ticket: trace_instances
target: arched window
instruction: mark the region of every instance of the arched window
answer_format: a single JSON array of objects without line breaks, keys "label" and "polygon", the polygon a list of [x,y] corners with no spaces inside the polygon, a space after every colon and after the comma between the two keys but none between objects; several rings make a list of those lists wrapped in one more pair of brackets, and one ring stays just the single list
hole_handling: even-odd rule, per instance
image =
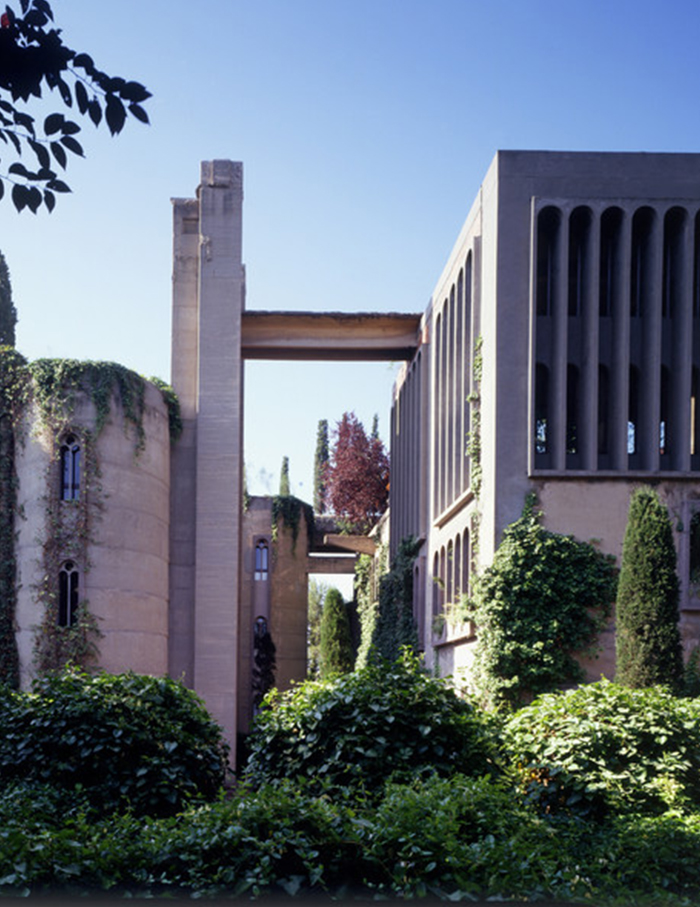
[{"label": "arched window", "polygon": [[79,499],[80,493],[81,451],[79,443],[73,435],[68,435],[60,449],[60,498],[65,501]]},{"label": "arched window", "polygon": [[453,601],[454,585],[453,581],[454,571],[454,553],[452,540],[450,540],[447,547],[446,560],[444,578],[446,602],[450,605]]},{"label": "arched window", "polygon": [[599,295],[599,314],[603,317],[611,317],[617,306],[617,296],[619,289],[619,285],[621,245],[620,240],[623,215],[621,208],[613,207],[605,210],[601,217]]},{"label": "arched window", "polygon": [[255,581],[267,581],[269,577],[269,547],[266,540],[259,540],[256,545],[255,550],[255,570],[254,577]]},{"label": "arched window", "polygon": [[432,598],[432,611],[433,617],[438,616],[441,610],[440,579],[439,569],[440,569],[438,553],[436,551],[433,561],[433,575]]},{"label": "arched window", "polygon": [[568,313],[570,317],[576,317],[582,315],[586,289],[587,266],[589,257],[589,244],[591,217],[591,211],[585,207],[579,207],[574,210],[570,218],[568,277]]},{"label": "arched window", "polygon": [[630,316],[635,317],[641,317],[650,311],[651,297],[651,273],[653,229],[655,216],[653,210],[648,207],[642,207],[635,212],[632,223],[632,237],[630,287]]},{"label": "arched window", "polygon": [[[630,366],[629,373],[628,429],[627,434],[627,453],[631,458],[639,453],[639,397],[640,391],[639,370],[634,366]],[[636,461],[630,461],[630,466],[637,462]]]},{"label": "arched window", "polygon": [[79,573],[73,561],[66,561],[59,572],[58,619],[58,626],[63,627],[71,627],[76,623],[79,592]]},{"label": "arched window", "polygon": [[567,427],[566,442],[568,455],[574,455],[578,453],[580,440],[579,436],[580,432],[579,391],[579,370],[575,365],[569,364],[567,368]]},{"label": "arched window", "polygon": [[599,455],[607,455],[609,452],[609,418],[610,414],[609,399],[610,386],[609,373],[607,366],[600,364],[599,369],[598,400],[598,451]]},{"label": "arched window", "polygon": [[557,266],[557,260],[559,237],[560,215],[558,209],[550,206],[545,208],[539,213],[537,221],[536,310],[538,316],[551,316],[553,312],[553,306],[557,290],[556,282],[558,277]]},{"label": "arched window", "polygon": [[458,601],[463,591],[462,563],[461,546],[461,536],[457,534],[454,544],[453,569],[454,581],[454,600]]},{"label": "arched window", "polygon": [[549,370],[543,363],[537,363],[535,377],[535,450],[537,455],[544,455],[549,452],[548,437],[549,407]]},{"label": "arched window", "polygon": [[671,430],[670,421],[670,376],[669,369],[665,366],[661,366],[660,408],[659,439],[659,451],[662,456],[668,454],[670,449],[670,434]]}]

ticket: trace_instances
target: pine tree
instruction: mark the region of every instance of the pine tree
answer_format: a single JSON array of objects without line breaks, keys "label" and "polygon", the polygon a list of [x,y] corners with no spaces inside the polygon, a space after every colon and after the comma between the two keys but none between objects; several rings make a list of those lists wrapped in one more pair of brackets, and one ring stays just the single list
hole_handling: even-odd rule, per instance
[{"label": "pine tree", "polygon": [[317,514],[324,514],[326,510],[326,480],[329,458],[329,436],[327,419],[319,420],[318,427],[314,466],[314,509]]},{"label": "pine tree", "polygon": [[668,512],[653,489],[643,488],[635,492],[631,500],[623,548],[617,599],[616,652],[616,681],[631,687],[645,687],[662,683],[679,689],[683,675],[682,653],[679,626],[679,584],[676,569],[676,554]]},{"label": "pine tree", "polygon": [[17,320],[17,313],[12,298],[12,291],[9,271],[4,256],[0,251],[0,345],[15,347],[15,327]]},{"label": "pine tree", "polygon": [[282,462],[280,478],[279,496],[289,496],[291,492],[290,491],[289,464],[289,458],[284,455]]},{"label": "pine tree", "polygon": [[354,659],[349,618],[347,607],[339,590],[332,588],[326,593],[321,620],[320,635],[320,673],[322,680],[334,675],[353,671]]}]

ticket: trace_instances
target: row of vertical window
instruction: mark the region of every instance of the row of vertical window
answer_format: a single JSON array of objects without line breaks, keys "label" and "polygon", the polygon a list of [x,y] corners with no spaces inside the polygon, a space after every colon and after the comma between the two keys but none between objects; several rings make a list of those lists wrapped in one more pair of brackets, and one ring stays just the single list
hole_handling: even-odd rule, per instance
[{"label": "row of vertical window", "polygon": [[470,538],[468,529],[464,529],[437,552],[435,552],[433,560],[433,582],[432,613],[434,618],[440,616],[446,606],[458,602],[462,596],[467,595],[469,591],[470,571]]},{"label": "row of vertical window", "polygon": [[469,486],[469,462],[467,452],[467,437],[469,430],[469,401],[471,369],[472,323],[472,255],[470,251],[458,276],[435,319],[434,342],[434,400],[433,465],[433,516],[437,516],[454,502]]},{"label": "row of vertical window", "polygon": [[567,213],[548,204],[537,214],[535,268],[535,370],[533,438],[536,468],[677,470],[700,469],[700,429],[697,412],[700,366],[700,216],[676,205],[663,210],[644,204],[629,212],[613,205],[596,214],[586,205]]},{"label": "row of vertical window", "polygon": [[400,539],[410,536],[419,537],[421,533],[421,495],[419,490],[422,486],[421,448],[422,430],[423,356],[420,349],[408,370],[392,406],[391,421],[392,440],[391,445],[391,456],[392,470],[390,490],[390,504],[394,529],[391,536],[391,552],[393,557]]},{"label": "row of vertical window", "polygon": [[[540,210],[537,221],[537,258],[536,299],[537,315],[552,315],[557,294],[565,288],[568,316],[581,316],[587,299],[594,296],[600,317],[610,317],[624,304],[622,270],[626,249],[623,241],[626,212],[616,205],[602,211],[598,222],[599,242],[594,250],[594,226],[597,220],[588,206],[576,207],[568,217],[568,248],[562,249],[564,212],[553,205]],[[700,317],[700,211],[693,217],[682,207],[676,205],[663,214],[646,205],[635,210],[631,218],[629,243],[628,310],[631,317],[643,317],[654,303],[650,293],[654,255],[660,254],[661,269],[661,317],[672,317],[682,304],[683,272],[688,245],[692,239],[692,309],[694,317]],[[591,275],[588,265],[594,253],[598,255],[599,263],[597,288],[590,287]]]}]

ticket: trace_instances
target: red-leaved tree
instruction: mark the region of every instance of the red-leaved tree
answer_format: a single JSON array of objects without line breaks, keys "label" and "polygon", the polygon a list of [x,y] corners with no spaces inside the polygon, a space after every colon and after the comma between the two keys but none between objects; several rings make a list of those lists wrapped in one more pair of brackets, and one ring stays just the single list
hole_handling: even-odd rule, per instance
[{"label": "red-leaved tree", "polygon": [[387,507],[389,486],[389,459],[379,436],[368,437],[363,426],[354,413],[345,413],[333,433],[334,443],[327,470],[326,493],[330,508],[348,532],[365,533],[369,531]]}]

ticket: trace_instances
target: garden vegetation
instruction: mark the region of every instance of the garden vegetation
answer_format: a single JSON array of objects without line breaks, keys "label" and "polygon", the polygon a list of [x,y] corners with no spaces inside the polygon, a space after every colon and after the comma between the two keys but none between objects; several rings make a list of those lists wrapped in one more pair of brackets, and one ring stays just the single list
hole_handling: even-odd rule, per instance
[{"label": "garden vegetation", "polygon": [[545,694],[518,711],[495,715],[457,696],[447,682],[427,675],[416,657],[405,652],[396,662],[372,663],[349,675],[302,684],[285,694],[270,693],[251,739],[249,763],[235,786],[225,785],[225,750],[220,732],[194,694],[175,681],[131,675],[88,675],[72,670],[40,680],[29,694],[3,689],[0,699],[0,895],[32,895],[206,898],[400,899],[428,897],[453,901],[518,900],[574,901],[593,904],[688,905],[700,898],[700,699],[675,695],[665,688],[633,689],[603,682],[566,692]]}]

